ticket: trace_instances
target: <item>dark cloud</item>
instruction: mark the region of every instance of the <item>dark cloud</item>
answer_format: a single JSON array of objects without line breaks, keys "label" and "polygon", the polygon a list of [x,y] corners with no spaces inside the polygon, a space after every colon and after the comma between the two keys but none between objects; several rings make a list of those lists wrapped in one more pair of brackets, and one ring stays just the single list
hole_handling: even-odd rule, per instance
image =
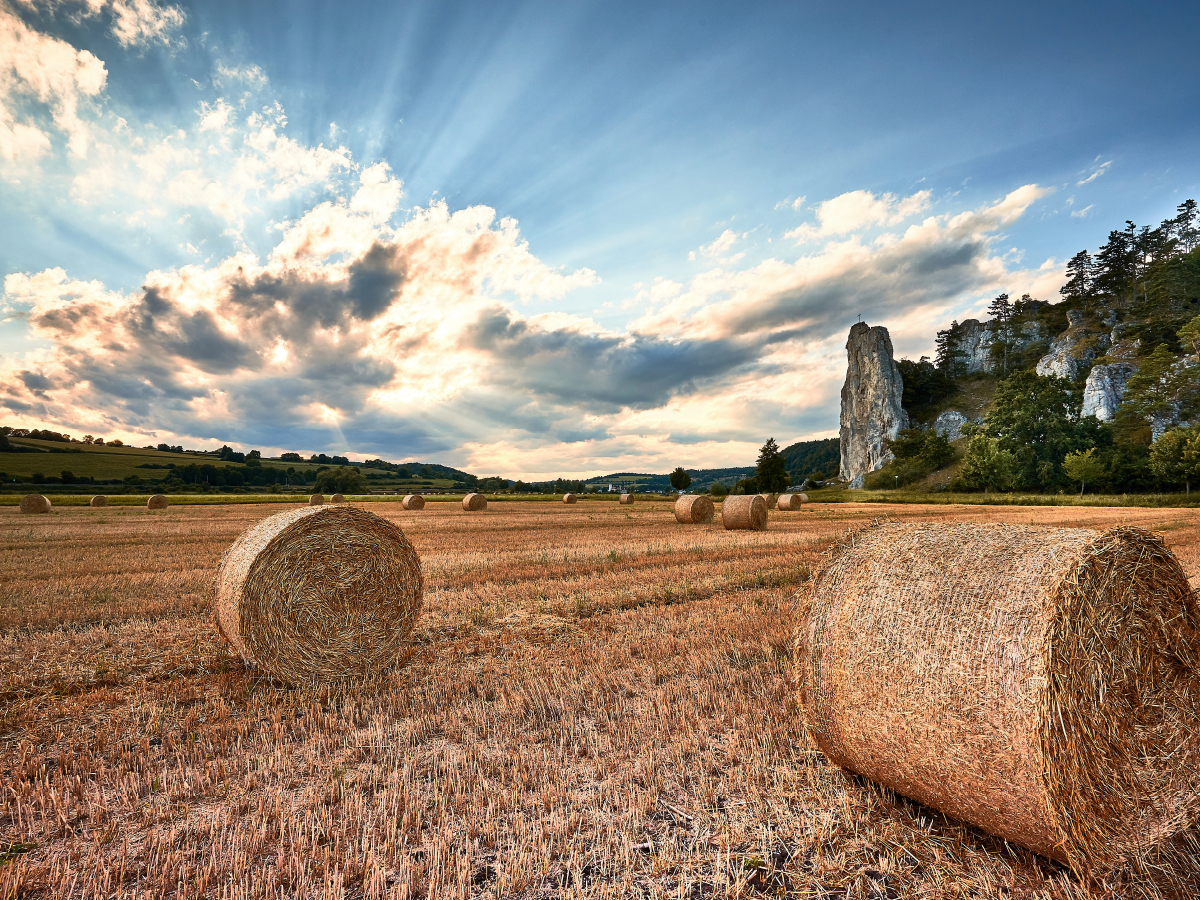
[{"label": "dark cloud", "polygon": [[376,242],[365,255],[350,266],[348,294],[352,315],[367,322],[381,315],[397,297],[406,277],[406,270],[396,251]]},{"label": "dark cloud", "polygon": [[623,337],[598,336],[569,331],[549,331],[514,318],[507,310],[498,306],[484,313],[463,332],[464,345],[489,354],[497,364],[494,368],[494,380],[528,389],[569,403],[578,402],[597,404],[610,411],[626,407],[643,409],[659,406],[672,397],[694,391],[698,382],[718,377],[755,360],[757,348],[733,340],[713,341],[672,341],[635,335]]}]

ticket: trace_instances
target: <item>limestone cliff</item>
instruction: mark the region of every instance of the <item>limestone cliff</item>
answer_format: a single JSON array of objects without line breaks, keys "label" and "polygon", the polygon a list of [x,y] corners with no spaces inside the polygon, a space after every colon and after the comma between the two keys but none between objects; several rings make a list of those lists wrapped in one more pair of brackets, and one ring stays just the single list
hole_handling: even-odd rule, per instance
[{"label": "limestone cliff", "polygon": [[848,362],[847,376],[841,392],[840,446],[841,450],[840,479],[853,482],[862,475],[880,469],[892,456],[885,446],[886,440],[895,438],[900,430],[908,425],[907,416],[902,407],[903,381],[894,359],[892,346],[887,329],[881,326],[871,327],[864,323],[857,323],[850,330],[847,344]]},{"label": "limestone cliff", "polygon": [[1082,401],[1082,416],[1093,416],[1102,422],[1112,420],[1123,398],[1126,383],[1136,370],[1134,366],[1121,362],[1104,365],[1094,365],[1090,371],[1084,389]]}]

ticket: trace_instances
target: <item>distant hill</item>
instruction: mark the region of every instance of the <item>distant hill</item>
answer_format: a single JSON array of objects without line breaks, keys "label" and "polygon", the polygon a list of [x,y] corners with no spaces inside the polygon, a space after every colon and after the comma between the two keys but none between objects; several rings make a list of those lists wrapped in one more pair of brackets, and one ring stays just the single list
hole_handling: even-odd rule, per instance
[{"label": "distant hill", "polygon": [[797,442],[782,450],[793,484],[799,484],[807,477],[812,477],[816,480],[835,478],[840,466],[840,441],[837,437],[828,439]]},{"label": "distant hill", "polygon": [[[612,484],[627,490],[668,492],[672,490],[668,473],[660,474],[636,473],[617,473],[588,479],[584,483],[588,485],[601,485]],[[690,490],[703,490],[718,482],[731,486],[738,480],[754,474],[755,470],[754,466],[744,467],[705,469],[685,469],[692,479]]]}]

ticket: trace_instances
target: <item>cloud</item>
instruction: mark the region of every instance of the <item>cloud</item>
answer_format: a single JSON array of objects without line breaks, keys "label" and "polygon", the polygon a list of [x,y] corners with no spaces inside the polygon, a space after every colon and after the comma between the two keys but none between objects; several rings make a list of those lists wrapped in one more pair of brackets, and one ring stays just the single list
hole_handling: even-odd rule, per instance
[{"label": "cloud", "polygon": [[1098,166],[1086,177],[1076,182],[1077,186],[1081,186],[1089,183],[1095,180],[1105,173],[1112,164],[1111,160],[1103,163]]},{"label": "cloud", "polygon": [[822,237],[842,235],[880,225],[895,225],[923,211],[928,208],[931,195],[930,190],[923,190],[905,198],[899,198],[889,192],[879,196],[864,190],[855,190],[819,203],[816,208],[819,225],[803,224],[784,235],[801,243]]},{"label": "cloud", "polygon": [[[745,253],[740,253],[726,256],[727,253],[737,241],[746,237],[747,233],[739,234],[727,228],[713,241],[699,248],[699,255],[712,259],[717,259],[724,263],[730,264],[738,262],[744,257]],[[689,259],[693,261],[697,259],[697,252],[693,251],[689,255]]]},{"label": "cloud", "polygon": [[1071,216],[1077,218],[1083,218],[1087,216],[1094,207],[1094,205],[1090,205],[1086,207],[1078,210],[1071,211]]},{"label": "cloud", "polygon": [[[228,85],[234,82],[242,82],[255,89],[262,89],[268,84],[268,78],[260,67],[256,65],[236,66],[218,62],[215,67],[215,73],[212,79],[215,85],[220,86]],[[331,139],[334,136],[331,131]]]}]

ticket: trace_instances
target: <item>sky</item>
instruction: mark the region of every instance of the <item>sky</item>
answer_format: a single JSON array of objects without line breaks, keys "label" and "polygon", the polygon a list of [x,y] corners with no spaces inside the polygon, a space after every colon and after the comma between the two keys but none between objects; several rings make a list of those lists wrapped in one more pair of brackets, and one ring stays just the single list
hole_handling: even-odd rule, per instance
[{"label": "sky", "polygon": [[154,443],[437,461],[481,474],[529,479],[749,465],[768,436],[781,443],[836,436],[847,331],[858,319],[888,327],[898,356],[932,355],[936,329],[980,313],[998,292],[1057,301],[1066,260],[1130,221],[1154,226],[1200,190],[1200,88],[1194,56],[1200,6],[1193,3],[702,3],[542,2],[168,3],[149,0],[0,0],[0,423]]}]

